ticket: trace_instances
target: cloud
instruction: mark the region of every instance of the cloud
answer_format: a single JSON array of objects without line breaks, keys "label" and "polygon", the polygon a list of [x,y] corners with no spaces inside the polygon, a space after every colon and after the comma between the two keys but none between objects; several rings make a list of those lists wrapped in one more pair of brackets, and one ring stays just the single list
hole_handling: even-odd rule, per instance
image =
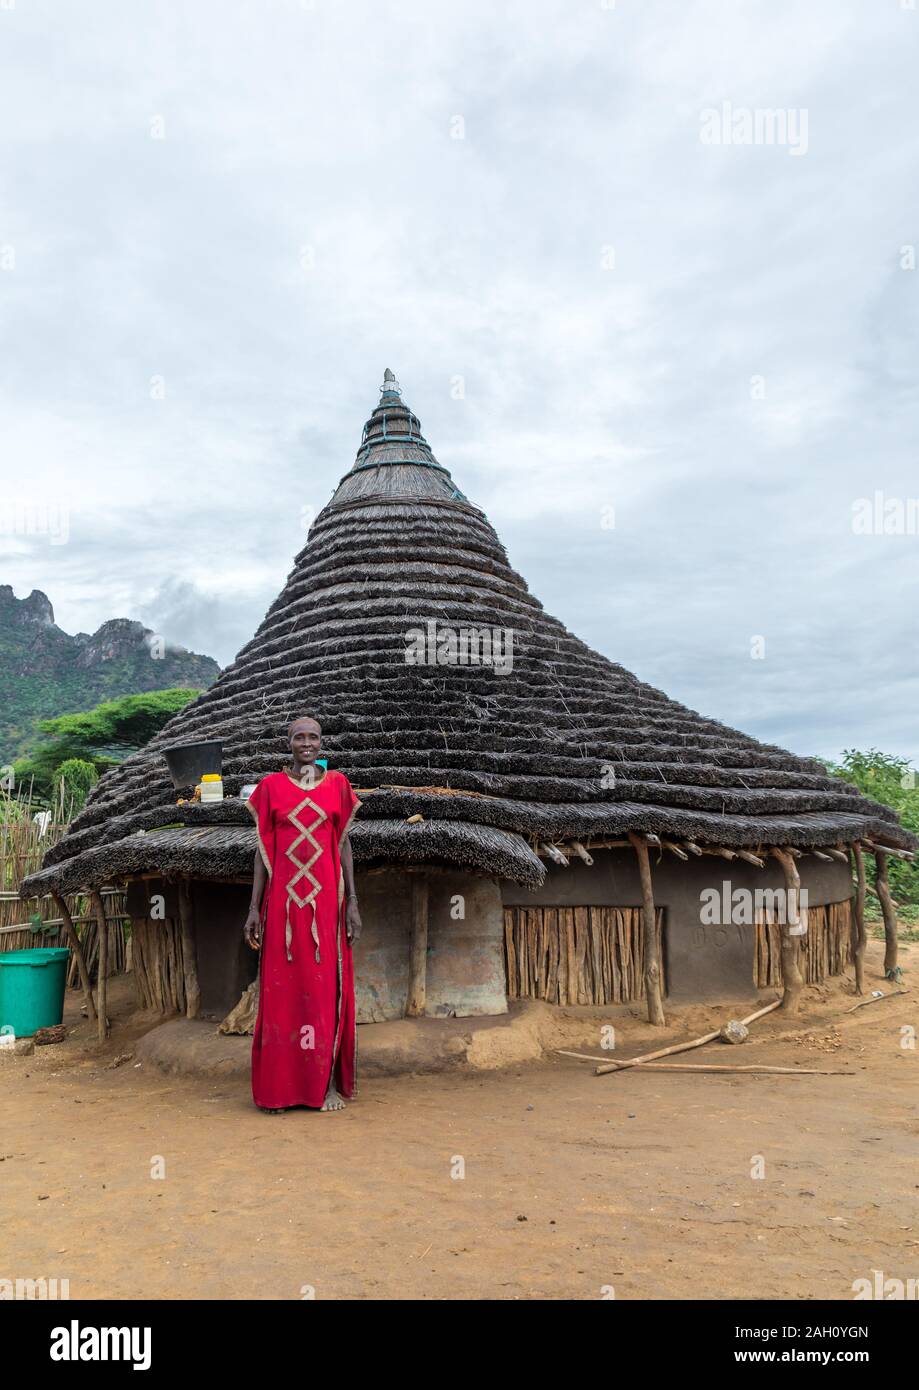
[{"label": "cloud", "polygon": [[[48,592],[62,627],[90,630],[110,616],[130,616],[227,664],[283,584],[309,520],[350,465],[385,364],[394,367],[435,451],[470,498],[486,509],[535,594],[585,640],[693,707],[806,754],[872,744],[915,759],[917,536],[855,536],[851,503],[881,487],[892,497],[915,496],[917,272],[901,269],[901,250],[919,235],[913,95],[917,13],[838,0],[668,3],[462,5],[270,2],[261,8],[169,1],[140,11],[106,0],[71,16],[22,5],[2,13],[0,120],[8,133],[0,246],[14,248],[14,269],[0,270],[6,493],[69,505],[67,544],[13,532],[0,535],[4,581]],[[735,107],[807,110],[807,155],[778,147],[702,144],[699,113],[728,100]],[[750,637],[766,636],[766,659],[750,658]]]}]

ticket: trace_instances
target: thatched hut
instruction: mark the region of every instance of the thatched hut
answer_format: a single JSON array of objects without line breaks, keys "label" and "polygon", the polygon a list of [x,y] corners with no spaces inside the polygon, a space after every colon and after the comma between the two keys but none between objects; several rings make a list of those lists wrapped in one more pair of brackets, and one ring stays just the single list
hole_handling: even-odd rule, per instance
[{"label": "thatched hut", "polygon": [[[684,707],[585,645],[545,611],[509,562],[495,530],[434,455],[388,371],[379,403],[365,426],[355,461],[316,520],[282,591],[252,638],[221,676],[143,749],[102,778],[70,830],[23,886],[23,893],[63,893],[126,881],[138,989],[146,1005],[222,1017],[253,978],[257,961],[241,942],[256,839],[239,790],[286,763],[286,721],[307,711],[320,719],[330,765],[345,771],[364,804],[351,833],[365,928],[356,958],[359,1020],[385,1020],[405,1014],[503,1013],[508,997],[534,996],[558,1003],[602,1003],[646,997],[651,1019],[662,1021],[662,999],[734,996],[784,981],[789,1003],[802,983],[840,970],[863,954],[864,847],[880,856],[911,853],[916,844],[891,811],[826,773],[822,765],[753,739]],[[178,804],[161,750],[206,739],[222,741],[226,800],[214,805]],[[787,922],[772,909],[784,891]],[[853,862],[861,884],[853,900]]]}]

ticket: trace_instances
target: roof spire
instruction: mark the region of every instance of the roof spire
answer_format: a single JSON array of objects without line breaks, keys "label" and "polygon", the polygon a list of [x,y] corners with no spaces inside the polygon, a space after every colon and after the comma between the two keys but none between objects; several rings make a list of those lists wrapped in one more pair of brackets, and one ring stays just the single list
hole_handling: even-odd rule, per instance
[{"label": "roof spire", "polygon": [[387,367],[384,371],[384,376],[383,383],[380,389],[383,395],[392,395],[401,398],[402,393],[401,388],[393,372]]}]

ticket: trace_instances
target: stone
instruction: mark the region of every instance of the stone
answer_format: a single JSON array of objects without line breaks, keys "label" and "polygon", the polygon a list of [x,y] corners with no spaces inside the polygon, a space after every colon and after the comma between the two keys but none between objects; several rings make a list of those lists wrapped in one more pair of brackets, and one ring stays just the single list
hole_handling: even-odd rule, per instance
[{"label": "stone", "polygon": [[749,1031],[745,1025],[737,1020],[729,1020],[721,1029],[719,1034],[720,1040],[727,1043],[736,1044],[743,1043],[749,1036]]}]

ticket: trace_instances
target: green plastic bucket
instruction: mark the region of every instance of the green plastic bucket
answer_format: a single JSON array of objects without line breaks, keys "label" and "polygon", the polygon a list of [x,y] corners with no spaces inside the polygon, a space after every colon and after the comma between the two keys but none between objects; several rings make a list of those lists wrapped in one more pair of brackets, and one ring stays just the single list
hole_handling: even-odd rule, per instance
[{"label": "green plastic bucket", "polygon": [[70,953],[69,948],[38,948],[0,953],[0,1031],[8,1034],[11,1028],[15,1038],[32,1036],[38,1028],[59,1025],[62,1021],[67,969]]}]

